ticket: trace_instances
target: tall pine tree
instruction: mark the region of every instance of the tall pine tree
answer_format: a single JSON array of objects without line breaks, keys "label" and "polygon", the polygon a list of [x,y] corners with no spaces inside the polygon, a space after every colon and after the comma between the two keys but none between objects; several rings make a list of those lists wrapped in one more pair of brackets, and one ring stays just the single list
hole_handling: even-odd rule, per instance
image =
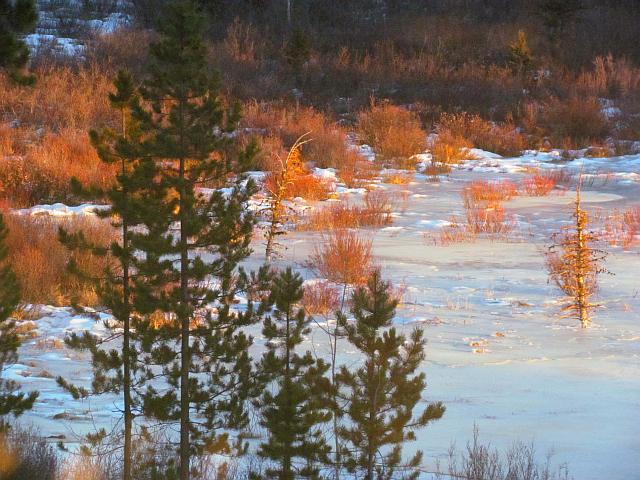
[{"label": "tall pine tree", "polygon": [[302,279],[289,268],[276,276],[272,281],[270,302],[275,304],[273,315],[265,319],[263,333],[267,341],[267,351],[263,356],[259,370],[265,376],[268,386],[256,403],[261,412],[261,423],[268,431],[268,440],[260,445],[258,455],[269,460],[275,465],[265,471],[267,477],[282,480],[292,480],[296,478],[320,478],[319,464],[327,461],[330,449],[319,426],[332,418],[327,400],[331,385],[325,375],[329,367],[324,361],[315,358],[309,350],[301,355],[296,351],[302,342],[304,336],[310,332],[308,325],[310,320],[306,316],[303,308],[298,306],[303,296]]},{"label": "tall pine tree", "polygon": [[420,416],[414,417],[413,411],[422,398],[422,393],[426,386],[424,373],[415,374],[425,356],[424,351],[425,342],[420,329],[415,329],[408,339],[391,326],[397,302],[390,297],[389,284],[381,280],[380,271],[375,271],[365,288],[359,288],[353,293],[351,314],[355,317],[353,322],[348,321],[344,314],[339,314],[338,321],[346,331],[348,340],[364,357],[364,364],[357,369],[342,367],[338,376],[339,395],[348,401],[346,412],[347,421],[340,429],[340,436],[344,444],[344,464],[349,472],[367,480],[394,478],[394,474],[401,473],[403,478],[417,478],[422,454],[418,452],[405,464],[402,460],[402,447],[408,441],[415,440],[414,430],[442,417],[445,409],[441,403],[430,403]]},{"label": "tall pine tree", "polygon": [[38,17],[34,0],[0,0],[0,67],[6,70],[13,79],[21,83],[32,83],[36,78],[29,75],[24,75],[23,71],[29,59],[29,50],[25,42],[18,36],[28,32],[35,27]]},{"label": "tall pine tree", "polygon": [[[107,247],[89,244],[82,232],[70,234],[61,229],[61,241],[71,249],[89,249],[99,255],[110,255],[117,260],[117,269],[107,269],[103,278],[97,279],[97,290],[101,304],[111,311],[114,320],[106,323],[105,327],[111,333],[107,337],[108,341],[121,340],[121,347],[108,349],[102,339],[87,332],[81,335],[73,333],[65,341],[70,347],[91,352],[94,375],[91,391],[68,383],[63,377],[58,378],[58,383],[76,398],[85,398],[90,395],[113,393],[122,395],[124,428],[123,461],[123,479],[128,480],[132,478],[132,443],[134,412],[134,397],[133,378],[138,369],[137,351],[132,346],[134,334],[131,323],[132,319],[131,281],[134,257],[130,239],[133,233],[132,229],[140,223],[138,212],[147,199],[142,193],[148,179],[137,166],[139,159],[139,131],[131,120],[131,104],[135,97],[135,87],[133,79],[129,73],[120,70],[114,82],[116,91],[108,96],[112,107],[121,112],[121,127],[119,133],[109,129],[90,132],[92,142],[101,160],[107,164],[117,163],[120,168],[113,188],[106,192],[99,192],[81,185],[76,182],[74,186],[77,191],[89,190],[90,194],[103,194],[111,204],[110,208],[97,212],[100,216],[112,219],[112,225],[120,230],[120,240]],[[138,378],[135,385],[141,385]]]},{"label": "tall pine tree", "polygon": [[7,262],[8,252],[5,243],[8,231],[1,213],[0,215],[0,421],[8,414],[19,416],[27,410],[31,409],[38,396],[37,392],[24,393],[18,392],[19,386],[15,381],[1,379],[1,373],[8,364],[16,363],[18,357],[17,350],[20,344],[20,339],[15,329],[15,323],[10,317],[20,301],[20,289],[16,277]]},{"label": "tall pine tree", "polygon": [[[255,189],[253,183],[239,175],[249,164],[252,147],[236,155],[229,154],[238,117],[237,108],[225,109],[219,100],[217,78],[207,66],[207,51],[202,36],[204,24],[202,16],[192,1],[178,0],[168,4],[158,28],[160,39],[151,45],[148,77],[140,89],[141,99],[133,111],[144,137],[141,147],[143,160],[138,169],[149,178],[149,200],[156,206],[139,211],[143,228],[130,239],[137,254],[133,292],[136,310],[146,317],[137,325],[146,377],[155,380],[146,384],[143,408],[145,414],[167,424],[179,423],[179,473],[182,480],[190,478],[190,458],[195,453],[229,453],[233,446],[228,432],[241,429],[248,423],[245,407],[253,383],[248,348],[252,340],[242,332],[242,327],[256,320],[251,301],[241,313],[234,309],[237,293],[247,286],[247,277],[237,264],[248,256],[254,220],[245,205]],[[155,311],[163,313],[166,321],[156,324],[150,320]],[[204,194],[200,187],[213,187]]]}]

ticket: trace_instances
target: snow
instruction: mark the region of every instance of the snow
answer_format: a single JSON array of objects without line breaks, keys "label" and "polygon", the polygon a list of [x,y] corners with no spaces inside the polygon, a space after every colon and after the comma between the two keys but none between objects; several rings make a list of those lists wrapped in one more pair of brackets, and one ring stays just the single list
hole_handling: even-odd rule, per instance
[{"label": "snow", "polygon": [[47,204],[39,205],[24,209],[15,210],[14,213],[21,215],[38,216],[65,217],[84,215],[95,215],[96,211],[108,209],[109,205],[83,204],[76,206],[68,206],[62,203],[56,203],[51,205]]},{"label": "snow", "polygon": [[[426,399],[443,401],[448,409],[443,419],[418,432],[418,441],[406,446],[407,455],[415,448],[423,449],[425,467],[433,467],[437,459],[443,460],[452,441],[461,447],[471,438],[474,422],[478,425],[482,438],[498,448],[508,448],[515,440],[534,441],[542,461],[546,452],[553,449],[556,463],[567,462],[571,476],[581,480],[636,478],[640,469],[640,445],[635,418],[640,407],[640,324],[636,321],[640,305],[637,275],[640,264],[640,249],[636,246],[629,252],[611,247],[606,266],[615,276],[603,275],[598,299],[605,307],[597,310],[593,327],[584,331],[576,321],[559,317],[560,295],[548,281],[542,254],[551,234],[571,220],[572,192],[541,197],[519,197],[504,204],[506,211],[517,219],[523,239],[478,239],[474,242],[439,246],[424,240],[423,235],[451,224],[447,219],[465,214],[459,193],[468,181],[508,179],[519,184],[532,169],[567,169],[571,174],[585,173],[583,205],[592,212],[605,212],[637,205],[640,201],[640,154],[603,159],[583,158],[564,160],[560,151],[542,152],[528,151],[521,157],[505,158],[476,150],[475,158],[452,172],[448,182],[432,183],[417,174],[412,185],[382,185],[391,193],[410,190],[405,211],[395,212],[393,226],[362,232],[373,239],[373,253],[386,278],[406,287],[404,303],[397,309],[396,327],[407,334],[414,327],[422,329],[428,342],[427,359],[421,368],[427,376]],[[110,318],[106,313],[76,314],[69,308],[42,307],[37,325],[37,337],[26,341],[20,350],[20,363],[4,371],[7,376],[42,392],[35,409],[24,416],[50,435],[63,435],[73,441],[74,434],[113,424],[118,417],[118,398],[109,396],[76,402],[60,390],[52,377],[59,375],[79,384],[90,385],[91,369],[87,354],[74,352],[59,343],[68,333],[86,330],[105,336],[104,322]],[[277,266],[294,265],[305,274],[307,284],[323,280],[301,267],[322,233],[292,232],[280,239],[285,247]],[[64,216],[83,214],[104,206],[87,205],[68,207],[58,204],[23,210],[19,214]],[[329,355],[326,335],[316,327],[303,345],[321,355]],[[262,239],[258,235],[253,244],[255,251],[244,267],[255,270],[264,262]],[[358,356],[341,340],[339,363],[358,364]],[[258,325],[248,330],[256,339],[255,356],[263,343]],[[335,183],[335,170],[318,169],[314,173]],[[337,188],[340,197],[358,192]],[[309,209],[303,198],[291,203]],[[52,418],[63,412],[70,414],[68,419]],[[258,209],[259,198],[251,202]]]}]

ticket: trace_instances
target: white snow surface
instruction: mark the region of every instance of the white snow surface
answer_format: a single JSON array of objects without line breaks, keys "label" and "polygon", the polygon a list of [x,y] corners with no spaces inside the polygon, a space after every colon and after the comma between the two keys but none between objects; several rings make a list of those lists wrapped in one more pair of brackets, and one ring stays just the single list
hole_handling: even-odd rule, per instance
[{"label": "white snow surface", "polygon": [[[396,318],[396,327],[407,334],[413,327],[422,329],[427,340],[427,359],[420,369],[427,375],[426,400],[443,401],[447,408],[444,418],[417,433],[417,441],[405,446],[407,455],[417,448],[424,450],[424,466],[431,470],[438,459],[446,462],[446,453],[452,441],[462,448],[471,437],[474,423],[479,427],[481,438],[500,449],[508,448],[515,440],[534,441],[542,462],[547,451],[555,451],[555,464],[566,462],[575,480],[625,479],[640,478],[640,446],[637,416],[640,406],[640,286],[637,275],[640,268],[640,244],[628,250],[610,246],[607,267],[614,275],[603,275],[598,298],[604,306],[596,311],[591,329],[581,329],[575,320],[559,317],[561,295],[547,280],[542,254],[551,234],[571,221],[571,192],[538,198],[519,197],[503,206],[518,219],[523,235],[515,240],[487,240],[442,246],[426,241],[423,235],[437,233],[453,215],[465,214],[459,193],[468,181],[508,179],[520,183],[529,167],[568,169],[572,174],[585,173],[583,205],[592,212],[605,212],[640,205],[640,155],[601,159],[563,160],[558,152],[527,152],[519,158],[504,158],[476,150],[476,159],[468,162],[441,183],[430,183],[418,173],[410,186],[383,185],[391,192],[410,189],[406,209],[395,214],[392,227],[362,232],[373,239],[375,258],[385,277],[404,286],[406,292]],[[78,402],[60,390],[53,378],[58,375],[86,386],[90,385],[91,367],[87,355],[71,351],[58,343],[70,332],[88,329],[101,336],[107,314],[75,315],[70,308],[42,307],[41,317],[35,321],[38,337],[26,341],[20,350],[20,362],[3,373],[42,393],[34,409],[22,418],[39,426],[46,435],[63,436],[66,442],[96,427],[112,427],[119,417],[119,398],[106,396]],[[309,284],[320,280],[301,267],[321,233],[292,232],[282,240],[285,248],[279,266],[292,265],[302,270]],[[96,206],[66,207],[55,205],[33,207],[22,214],[72,215]],[[328,356],[328,343],[321,329],[315,327],[303,347]],[[356,366],[361,359],[345,341],[340,342],[340,362]],[[259,235],[246,268],[255,269],[262,263],[264,245]],[[264,343],[258,326],[248,329],[256,339],[255,357]],[[321,175],[327,178],[336,173],[326,170]],[[53,419],[62,412],[67,419]]]}]

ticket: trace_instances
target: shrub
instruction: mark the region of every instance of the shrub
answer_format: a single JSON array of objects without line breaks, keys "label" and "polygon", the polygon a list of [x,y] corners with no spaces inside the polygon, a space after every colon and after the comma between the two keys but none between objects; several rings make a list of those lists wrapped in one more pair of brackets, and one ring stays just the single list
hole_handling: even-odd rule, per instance
[{"label": "shrub", "polygon": [[[325,200],[327,199],[331,190],[331,186],[329,182],[324,179],[312,174],[306,174],[295,176],[291,181],[287,183],[285,197],[289,199],[299,197],[312,201]],[[269,174],[265,179],[266,188],[273,188],[274,180],[274,174]]]},{"label": "shrub", "polygon": [[34,86],[23,86],[15,84],[4,74],[0,73],[0,118],[6,121],[16,121],[22,126],[42,127],[50,131],[58,132],[67,129],[77,129],[85,132],[94,127],[106,124],[116,126],[118,121],[116,113],[109,105],[108,95],[113,89],[111,78],[103,70],[92,67],[74,71],[70,68],[49,66],[38,69],[34,72],[39,79]]},{"label": "shrub", "polygon": [[368,181],[371,181],[375,175],[375,171],[374,167],[371,163],[356,152],[352,150],[348,152],[348,153],[338,172],[339,178],[344,182],[347,187],[352,188],[359,187]]},{"label": "shrub", "polygon": [[638,241],[638,236],[640,233],[640,207],[633,207],[621,212],[617,211],[605,221],[605,235],[608,242],[613,246],[619,245],[626,249]]},{"label": "shrub", "polygon": [[413,181],[414,177],[413,173],[399,172],[395,172],[391,173],[385,173],[382,178],[382,182],[396,185],[406,185]]},{"label": "shrub", "polygon": [[372,268],[372,241],[361,238],[355,232],[347,230],[336,230],[323,237],[321,241],[315,245],[306,266],[329,281],[341,285],[362,285],[366,283]]},{"label": "shrub", "polygon": [[461,194],[464,202],[465,208],[471,208],[482,204],[493,205],[497,205],[504,201],[510,200],[518,195],[517,187],[514,183],[507,180],[490,182],[488,181],[476,181],[472,182],[463,189]]},{"label": "shrub", "polygon": [[476,115],[472,115],[465,112],[459,114],[443,113],[437,125],[438,134],[447,135],[447,139],[458,139],[458,144],[463,138],[473,146],[505,156],[518,156],[526,146],[526,140],[511,123],[497,124],[487,121]]},{"label": "shrub", "polygon": [[523,179],[522,190],[527,196],[546,196],[556,187],[557,181],[553,173],[545,174],[538,173]]},{"label": "shrub", "polygon": [[416,163],[410,160],[413,155],[423,152],[426,147],[426,134],[422,128],[419,118],[413,113],[404,108],[387,103],[372,103],[369,108],[360,112],[357,119],[357,129],[361,141],[372,146],[374,150],[384,160],[389,161],[401,168],[412,168]]},{"label": "shrub", "polygon": [[336,124],[330,121],[325,115],[310,107],[289,108],[285,105],[279,105],[271,103],[261,103],[253,101],[244,105],[242,126],[258,131],[264,136],[270,136],[279,138],[283,145],[291,145],[303,135],[308,134],[308,141],[302,146],[302,154],[305,162],[311,161],[321,168],[340,168],[349,154],[346,132]]},{"label": "shrub", "polygon": [[366,194],[362,205],[352,205],[342,202],[332,204],[328,207],[320,208],[311,212],[302,224],[298,227],[305,230],[322,231],[341,229],[369,227],[379,227],[391,224],[393,220],[392,213],[392,199],[382,191],[371,191]]},{"label": "shrub", "polygon": [[610,132],[610,125],[601,110],[602,108],[597,98],[593,97],[581,98],[577,96],[573,96],[566,100],[562,100],[554,97],[545,104],[542,111],[542,121],[548,134],[557,140],[569,139],[571,146],[581,146],[594,141],[603,140]]},{"label": "shrub", "polygon": [[92,185],[105,189],[111,185],[115,177],[117,166],[106,166],[100,160],[90,142],[86,132],[75,130],[66,130],[62,132],[46,134],[39,143],[30,147],[24,156],[15,156],[0,163],[0,196],[17,207],[26,207],[41,203],[72,202],[76,200],[71,192],[70,179],[75,177],[85,184]]},{"label": "shrub", "polygon": [[334,314],[340,306],[340,296],[336,288],[326,281],[322,281],[304,285],[304,294],[302,302],[307,315],[315,316],[316,315],[325,316]]},{"label": "shrub", "polygon": [[450,169],[449,165],[453,165],[458,164],[467,159],[473,158],[469,152],[469,150],[473,145],[463,137],[455,135],[448,131],[441,131],[430,143],[429,147],[433,158],[432,167],[432,171],[436,171],[439,168],[447,173]]},{"label": "shrub", "polygon": [[3,424],[0,434],[0,478],[7,480],[37,479],[42,480],[56,480],[60,461],[53,447],[33,428],[24,428],[18,425],[11,425]]},{"label": "shrub", "polygon": [[466,212],[467,227],[470,232],[474,234],[505,235],[509,233],[515,228],[515,222],[512,217],[506,214],[504,208],[500,205],[495,205],[486,207],[483,206],[468,208]]},{"label": "shrub", "polygon": [[80,278],[67,270],[67,263],[72,259],[76,262],[81,271],[94,278],[102,276],[108,260],[104,258],[94,256],[86,252],[69,252],[57,239],[58,227],[63,226],[71,232],[83,230],[88,240],[104,246],[115,239],[116,232],[107,222],[91,217],[72,217],[60,220],[44,216],[29,216],[5,215],[9,231],[7,243],[11,263],[22,289],[23,301],[27,303],[43,303],[57,305],[68,305],[73,302],[85,305],[95,305],[97,298],[93,282],[88,279]]}]

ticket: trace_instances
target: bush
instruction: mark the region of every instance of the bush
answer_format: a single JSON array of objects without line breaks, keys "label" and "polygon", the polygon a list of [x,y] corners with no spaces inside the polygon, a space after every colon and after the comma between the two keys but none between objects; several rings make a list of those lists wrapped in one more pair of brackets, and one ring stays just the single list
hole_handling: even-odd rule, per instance
[{"label": "bush", "polygon": [[0,435],[0,477],[4,480],[24,480],[28,479],[47,480],[56,480],[59,463],[59,459],[53,447],[33,428],[26,428],[16,425],[2,424]]},{"label": "bush", "polygon": [[429,148],[430,148],[433,160],[432,164],[438,164],[442,166],[446,166],[458,164],[467,159],[473,158],[469,150],[473,145],[463,137],[454,135],[450,132],[445,130],[440,132],[430,143]]},{"label": "bush", "polygon": [[66,130],[62,132],[46,134],[38,144],[30,146],[24,156],[15,156],[0,163],[0,196],[16,207],[28,207],[36,204],[61,202],[70,203],[77,201],[71,190],[70,181],[73,176],[84,184],[93,185],[105,189],[112,186],[118,167],[106,165],[100,160],[90,142],[86,132],[75,130]]},{"label": "bush", "polygon": [[511,123],[497,124],[487,121],[476,115],[472,115],[465,112],[458,114],[442,113],[437,126],[438,133],[450,139],[458,139],[458,143],[463,139],[474,147],[496,153],[505,156],[518,156],[526,146],[526,140]]},{"label": "bush", "polygon": [[[307,134],[308,142],[303,145],[302,154],[305,162],[314,162],[316,166],[323,168],[340,168],[349,154],[346,132],[336,124],[332,122],[323,114],[312,108],[302,107],[295,109],[272,103],[262,103],[253,101],[244,105],[242,125],[254,132],[258,132],[261,136],[278,138],[284,146],[291,145],[303,135]],[[275,140],[269,140],[266,146],[277,147]]]},{"label": "bush", "polygon": [[574,96],[566,100],[562,100],[558,98],[552,98],[544,105],[542,113],[542,121],[547,133],[557,141],[568,139],[572,146],[582,146],[591,142],[605,139],[610,132],[610,125],[601,110],[602,108],[597,98],[593,97],[582,98]]},{"label": "bush", "polygon": [[77,263],[81,271],[94,278],[102,277],[108,260],[85,252],[70,252],[57,240],[58,228],[62,226],[72,232],[80,230],[84,231],[89,241],[102,245],[107,245],[116,238],[116,232],[108,222],[92,217],[72,217],[60,220],[44,216],[28,216],[6,215],[5,218],[10,232],[6,241],[9,251],[9,258],[22,289],[22,295],[24,303],[40,303],[58,305],[68,305],[73,302],[85,305],[96,305],[97,297],[93,282],[70,273],[67,269],[67,263],[72,259]]},{"label": "bush", "polygon": [[381,158],[401,168],[414,168],[415,162],[409,160],[413,155],[423,152],[426,147],[426,134],[422,128],[419,118],[413,113],[404,108],[387,103],[372,103],[369,108],[360,112],[357,119],[357,130],[362,142],[370,145]]},{"label": "bush", "polygon": [[328,234],[322,238],[322,241],[315,245],[306,266],[329,281],[341,285],[362,285],[366,283],[372,270],[372,241],[361,238],[355,232],[348,230],[338,230]]},{"label": "bush", "polygon": [[389,225],[393,222],[392,212],[393,208],[391,198],[383,192],[374,190],[366,193],[363,205],[350,205],[343,202],[335,203],[328,207],[320,208],[311,212],[305,221],[298,226],[305,230],[322,231],[341,229],[371,227],[378,227]]},{"label": "bush", "polygon": [[110,77],[104,70],[92,67],[85,68],[75,71],[70,68],[49,66],[36,69],[35,73],[38,79],[35,86],[23,86],[15,84],[4,74],[0,72],[0,120],[9,121],[17,121],[20,126],[29,126],[37,128],[44,128],[48,131],[59,132],[66,129],[77,129],[85,132],[94,127],[104,125],[118,126],[117,112],[110,107],[107,95],[114,89]]},{"label": "bush", "polygon": [[509,200],[518,195],[517,187],[514,183],[507,180],[501,181],[476,181],[472,182],[464,188],[461,194],[464,202],[465,208],[471,208],[482,204],[489,205],[499,205],[501,202]]},{"label": "bush", "polygon": [[523,180],[522,191],[529,196],[546,196],[556,187],[557,181],[553,174],[543,174],[537,173],[528,177]]}]

